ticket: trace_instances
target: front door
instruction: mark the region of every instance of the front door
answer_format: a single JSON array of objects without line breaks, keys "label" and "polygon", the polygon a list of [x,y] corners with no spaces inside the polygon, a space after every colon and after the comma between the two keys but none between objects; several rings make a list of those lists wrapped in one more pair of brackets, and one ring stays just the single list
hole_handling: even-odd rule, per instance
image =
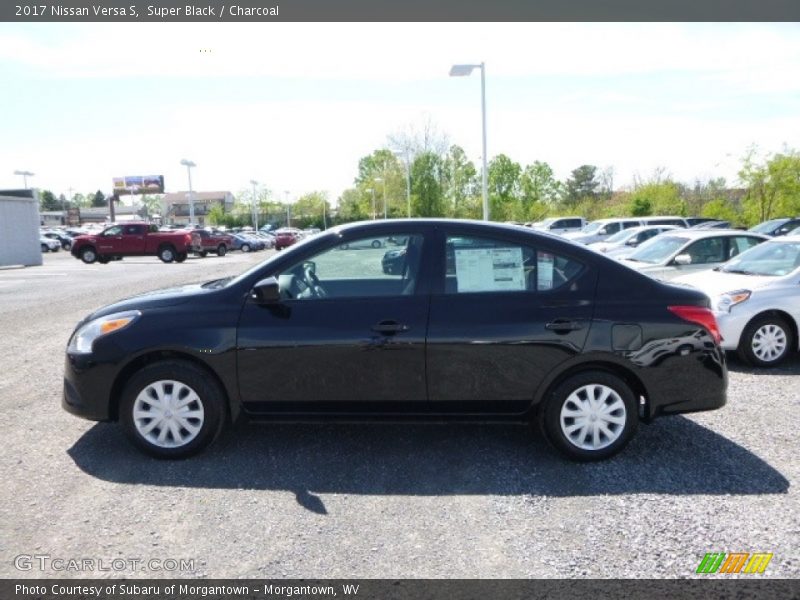
[{"label": "front door", "polygon": [[264,306],[249,300],[243,309],[238,328],[238,371],[242,401],[247,411],[266,413],[364,412],[425,411],[427,407],[425,371],[425,343],[429,297],[420,284],[424,235],[420,233],[397,231],[376,237],[339,240],[335,244],[274,274],[280,281],[282,301]]}]

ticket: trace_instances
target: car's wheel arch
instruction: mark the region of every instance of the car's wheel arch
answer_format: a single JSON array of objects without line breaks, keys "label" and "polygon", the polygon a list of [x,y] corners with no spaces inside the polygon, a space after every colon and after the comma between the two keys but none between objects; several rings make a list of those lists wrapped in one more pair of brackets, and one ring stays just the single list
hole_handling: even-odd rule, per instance
[{"label": "car's wheel arch", "polygon": [[119,421],[119,407],[126,384],[138,371],[148,365],[167,360],[177,360],[189,363],[207,373],[218,385],[224,395],[227,415],[232,421],[236,421],[240,413],[240,405],[231,399],[237,397],[236,390],[230,388],[222,377],[207,363],[189,353],[173,350],[155,350],[139,355],[132,359],[119,371],[112,385],[109,401],[109,419],[113,421]]},{"label": "car's wheel arch", "polygon": [[645,410],[640,406],[640,417],[649,414],[646,408],[648,397],[647,389],[641,379],[628,366],[609,357],[586,356],[567,361],[549,373],[547,377],[543,380],[534,393],[534,398],[529,411],[529,417],[533,419],[538,415],[539,411],[554,390],[563,382],[569,378],[586,371],[597,371],[606,372],[617,377],[623,381],[631,388],[638,402],[643,398],[645,403]]},{"label": "car's wheel arch", "polygon": [[[779,309],[769,309],[760,312],[749,319],[742,331],[746,331],[754,322],[761,319],[771,317],[778,318],[784,321],[790,326],[792,338],[794,342],[793,351],[800,351],[800,326],[791,314]],[[741,345],[742,340],[738,341]]]}]

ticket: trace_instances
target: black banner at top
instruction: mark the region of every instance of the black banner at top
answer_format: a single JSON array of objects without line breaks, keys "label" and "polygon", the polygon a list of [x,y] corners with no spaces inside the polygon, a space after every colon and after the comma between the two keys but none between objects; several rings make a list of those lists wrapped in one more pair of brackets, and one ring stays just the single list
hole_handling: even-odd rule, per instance
[{"label": "black banner at top", "polygon": [[104,0],[13,0],[0,3],[0,21],[15,22],[274,22],[339,22],[398,21],[402,22],[535,21],[703,21],[720,22],[743,21],[800,21],[800,1],[796,0],[434,0],[128,0],[123,2]]}]

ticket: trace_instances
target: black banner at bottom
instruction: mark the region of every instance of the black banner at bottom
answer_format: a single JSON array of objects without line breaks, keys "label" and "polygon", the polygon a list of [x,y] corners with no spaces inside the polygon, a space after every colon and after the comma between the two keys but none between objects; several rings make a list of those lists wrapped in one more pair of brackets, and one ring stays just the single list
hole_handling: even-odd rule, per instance
[{"label": "black banner at bottom", "polygon": [[589,598],[596,600],[624,598],[628,600],[671,600],[679,598],[695,598],[704,600],[741,598],[800,599],[800,580],[758,579],[724,579],[715,577],[678,580],[588,580],[378,580],[374,579],[288,580],[185,580],[111,580],[107,579],[83,580],[20,579],[0,581],[0,599],[5,600],[272,600],[282,599],[303,600],[353,599],[362,600],[520,600]]}]

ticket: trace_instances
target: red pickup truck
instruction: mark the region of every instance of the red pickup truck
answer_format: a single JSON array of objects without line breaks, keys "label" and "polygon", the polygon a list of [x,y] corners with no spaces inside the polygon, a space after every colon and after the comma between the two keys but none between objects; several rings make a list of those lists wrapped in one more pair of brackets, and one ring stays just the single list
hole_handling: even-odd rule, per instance
[{"label": "red pickup truck", "polygon": [[187,231],[160,232],[157,225],[141,222],[129,222],[122,224],[114,225],[95,235],[83,235],[75,238],[71,248],[71,254],[85,263],[90,264],[96,261],[105,264],[114,259],[118,259],[124,256],[133,256],[154,255],[164,262],[183,262],[187,257],[192,245],[191,234]]},{"label": "red pickup truck", "polygon": [[192,249],[199,257],[204,257],[210,252],[216,253],[220,257],[225,256],[228,248],[232,246],[232,238],[228,235],[215,230],[201,229],[196,229],[191,232],[192,238]]}]

